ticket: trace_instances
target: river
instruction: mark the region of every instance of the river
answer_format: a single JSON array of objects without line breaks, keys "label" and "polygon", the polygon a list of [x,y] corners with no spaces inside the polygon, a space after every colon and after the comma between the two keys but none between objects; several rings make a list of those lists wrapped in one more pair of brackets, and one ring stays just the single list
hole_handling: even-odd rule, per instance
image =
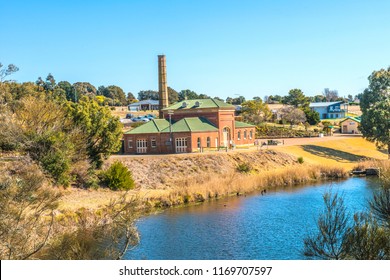
[{"label": "river", "polygon": [[309,186],[295,187],[267,191],[264,195],[257,193],[246,196],[232,197],[204,203],[199,205],[166,210],[162,213],[143,218],[137,224],[141,237],[141,242],[134,250],[127,252],[125,259],[173,260],[180,259],[184,260],[217,259],[275,259],[279,260],[304,259],[302,254],[303,240],[307,233],[315,229],[316,220],[323,207],[322,195],[331,188],[344,196],[346,206],[349,212],[362,211],[368,208],[368,202],[378,185],[376,180],[363,178],[351,178],[344,181],[323,183]]}]

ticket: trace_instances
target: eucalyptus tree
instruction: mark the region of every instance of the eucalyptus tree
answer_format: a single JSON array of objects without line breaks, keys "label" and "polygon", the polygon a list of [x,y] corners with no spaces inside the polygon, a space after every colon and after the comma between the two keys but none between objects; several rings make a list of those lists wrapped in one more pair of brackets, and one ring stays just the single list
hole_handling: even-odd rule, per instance
[{"label": "eucalyptus tree", "polygon": [[388,68],[375,71],[368,77],[369,83],[368,89],[367,87],[361,96],[360,105],[362,113],[361,124],[360,128],[364,138],[368,140],[376,143],[378,147],[387,146],[389,157],[390,159],[390,67]]}]

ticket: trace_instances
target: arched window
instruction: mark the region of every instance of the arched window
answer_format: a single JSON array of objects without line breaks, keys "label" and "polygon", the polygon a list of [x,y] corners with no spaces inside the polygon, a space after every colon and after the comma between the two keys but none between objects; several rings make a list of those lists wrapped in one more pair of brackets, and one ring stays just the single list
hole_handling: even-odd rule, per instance
[{"label": "arched window", "polygon": [[245,129],[244,134],[244,139],[247,139],[247,131]]},{"label": "arched window", "polygon": [[199,136],[197,139],[197,147],[200,148],[201,148],[201,139]]},{"label": "arched window", "polygon": [[251,129],[250,132],[249,138],[252,139],[253,137],[253,131]]},{"label": "arched window", "polygon": [[242,139],[241,138],[241,131],[238,131],[237,141],[238,140]]},{"label": "arched window", "polygon": [[211,144],[210,143],[210,139],[211,141],[210,137],[207,137],[207,146],[209,149]]}]

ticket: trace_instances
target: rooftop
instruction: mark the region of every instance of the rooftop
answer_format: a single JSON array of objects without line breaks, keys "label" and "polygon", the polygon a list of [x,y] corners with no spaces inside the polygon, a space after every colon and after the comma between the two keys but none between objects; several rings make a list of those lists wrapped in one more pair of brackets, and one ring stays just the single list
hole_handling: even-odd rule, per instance
[{"label": "rooftop", "polygon": [[182,101],[174,104],[168,107],[163,109],[163,111],[170,110],[183,110],[194,109],[215,108],[225,108],[235,110],[235,106],[216,99],[210,98],[212,99],[204,99],[184,100]]},{"label": "rooftop", "polygon": [[309,107],[327,107],[332,105],[344,103],[343,101],[337,101],[335,102],[317,102],[311,103],[310,102]]},{"label": "rooftop", "polygon": [[155,105],[159,105],[159,100],[155,100],[147,99],[149,100],[144,100],[137,102],[129,104],[128,106],[137,106],[147,104]]},{"label": "rooftop", "polygon": [[169,123],[167,120],[163,119],[152,119],[152,120],[132,130],[126,132],[123,134],[134,134],[153,133],[158,133],[162,131],[164,129],[168,127],[169,127]]},{"label": "rooftop", "polygon": [[359,117],[354,117],[348,116],[347,118],[339,122],[341,123],[348,120],[352,120],[357,122],[360,123],[361,122],[361,118]]},{"label": "rooftop", "polygon": [[[184,118],[172,124],[171,129],[172,132],[201,132],[218,131],[218,128],[207,120],[206,118],[200,117],[190,117],[188,118]],[[169,126],[162,131],[163,132],[170,132]]]}]

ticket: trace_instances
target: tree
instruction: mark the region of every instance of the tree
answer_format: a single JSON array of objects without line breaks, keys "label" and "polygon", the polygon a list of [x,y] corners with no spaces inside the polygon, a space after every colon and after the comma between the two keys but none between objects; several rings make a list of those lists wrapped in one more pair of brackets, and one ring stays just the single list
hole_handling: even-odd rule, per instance
[{"label": "tree", "polygon": [[63,90],[64,90],[66,99],[73,102],[75,102],[80,98],[77,98],[77,93],[75,89],[69,82],[65,81],[62,81],[58,83],[57,86]]},{"label": "tree", "polygon": [[294,106],[296,108],[304,108],[309,106],[309,98],[306,97],[302,91],[303,90],[297,89],[291,89],[288,94],[289,95],[285,97],[283,103],[286,104]]},{"label": "tree", "polygon": [[233,105],[240,105],[246,101],[245,97],[244,96],[240,96],[238,97],[233,99],[232,102]]},{"label": "tree", "polygon": [[44,90],[48,93],[48,92],[52,92],[54,89],[56,85],[56,82],[53,75],[50,72],[46,78],[46,80],[43,85]]},{"label": "tree", "polygon": [[218,97],[214,97],[214,99],[219,101],[224,102],[224,100],[222,98]]},{"label": "tree", "polygon": [[109,105],[116,106],[122,106],[127,105],[127,100],[124,92],[120,87],[113,85],[107,87],[101,86],[98,88],[97,95],[102,95],[113,100],[113,104],[111,104]]},{"label": "tree", "polygon": [[337,101],[338,97],[338,91],[336,90],[330,90],[329,88],[325,88],[324,90],[324,94],[323,94],[325,97],[327,102],[333,101]]},{"label": "tree", "polygon": [[130,104],[136,102],[137,102],[137,100],[134,95],[130,92],[128,92],[127,95],[126,100],[127,98],[127,103]]},{"label": "tree", "polygon": [[159,100],[159,93],[158,91],[148,90],[143,90],[145,91],[140,91],[138,94],[138,100],[149,100],[147,99],[154,100]]},{"label": "tree", "polygon": [[313,102],[326,102],[326,97],[323,95],[318,95],[320,94],[313,96],[315,97],[310,97],[310,100]]},{"label": "tree", "polygon": [[317,225],[318,233],[305,238],[304,241],[304,255],[311,258],[315,258],[331,260],[337,260],[346,258],[345,244],[348,231],[348,217],[344,203],[343,198],[336,193],[335,194],[329,191],[323,195],[323,197],[325,208],[318,218]]},{"label": "tree", "polygon": [[86,97],[84,97],[77,103],[70,104],[69,109],[69,115],[75,124],[86,136],[87,153],[91,161],[99,168],[102,166],[104,157],[105,159],[111,154],[116,152],[120,149],[122,133],[122,125],[117,117],[113,116],[108,107],[102,107],[95,101]]},{"label": "tree", "polygon": [[286,98],[279,95],[270,95],[267,100],[264,101],[269,104],[280,103],[284,103],[284,99]]},{"label": "tree", "polygon": [[389,232],[384,228],[379,225],[377,220],[370,214],[362,213],[354,215],[354,223],[352,227],[348,229],[345,239],[345,247],[346,258],[358,260],[375,260],[390,259],[390,239],[388,235]]},{"label": "tree", "polygon": [[169,104],[173,104],[178,102],[179,100],[179,96],[178,92],[170,87],[168,87],[168,94]]},{"label": "tree", "polygon": [[46,173],[53,179],[56,184],[68,186],[72,180],[72,164],[86,159],[85,146],[85,139],[80,130],[75,127],[67,115],[67,111],[65,106],[51,99],[40,94],[41,95],[27,96],[20,100],[13,110],[9,109],[2,114],[0,116],[5,122],[0,124],[0,130],[1,146],[17,150],[28,154],[32,159],[40,164]]},{"label": "tree", "polygon": [[280,111],[281,116],[282,120],[290,124],[291,126],[291,128],[294,124],[298,124],[306,122],[306,117],[304,112],[300,109],[292,107],[284,106]]},{"label": "tree", "polygon": [[77,82],[73,84],[73,88],[74,92],[72,93],[74,96],[72,101],[77,102],[83,96],[95,97],[97,95],[97,91],[95,87],[96,86],[94,86],[88,82]]},{"label": "tree", "polygon": [[54,214],[54,210],[57,208],[60,195],[55,189],[43,186],[47,183],[43,174],[37,165],[27,159],[24,159],[5,166],[3,164],[0,169],[0,259],[28,259],[34,257],[48,242],[53,230],[53,225],[55,221]]},{"label": "tree", "polygon": [[135,185],[134,181],[132,177],[132,174],[128,168],[121,163],[122,162],[116,161],[118,162],[114,162],[104,173],[103,176],[103,180],[104,182],[110,189],[115,190],[128,190],[133,189]]},{"label": "tree", "polygon": [[37,81],[35,82],[38,87],[38,91],[40,91],[44,89],[44,87],[45,83],[41,77],[38,77]]},{"label": "tree", "polygon": [[[134,223],[144,209],[137,198],[127,199],[128,194],[124,193],[121,197],[98,209],[98,211],[93,210],[81,209],[74,212],[63,212],[57,211],[61,195],[58,190],[50,186],[50,182],[45,177],[39,166],[26,158],[17,161],[0,165],[0,259],[39,259],[74,260],[121,259],[125,253],[139,242],[139,236]],[[61,214],[56,216],[56,212]]]},{"label": "tree", "polygon": [[320,117],[319,113],[313,110],[312,110],[308,107],[307,107],[303,109],[303,113],[304,112],[306,117],[306,121],[311,125],[317,125],[320,121]]},{"label": "tree", "polygon": [[199,99],[199,95],[195,92],[188,89],[184,90],[181,90],[179,93],[179,101],[182,101],[188,99],[186,100],[190,100]]},{"label": "tree", "polygon": [[272,114],[270,110],[269,109],[267,104],[263,103],[261,99],[256,99],[258,100],[252,100],[242,103],[242,107],[241,109],[242,115],[244,120],[250,123],[258,125],[263,122],[271,118]]},{"label": "tree", "polygon": [[10,75],[20,70],[19,69],[19,68],[13,64],[9,64],[7,68],[2,69],[4,64],[0,63],[0,81],[1,83],[4,82],[5,78]]},{"label": "tree", "polygon": [[390,160],[390,84],[390,67],[387,69],[382,69],[378,71],[374,71],[368,78],[369,82],[369,86],[364,91],[360,100],[360,106],[362,113],[360,128],[364,138],[377,144],[377,146],[383,146],[387,145],[389,157]]}]

